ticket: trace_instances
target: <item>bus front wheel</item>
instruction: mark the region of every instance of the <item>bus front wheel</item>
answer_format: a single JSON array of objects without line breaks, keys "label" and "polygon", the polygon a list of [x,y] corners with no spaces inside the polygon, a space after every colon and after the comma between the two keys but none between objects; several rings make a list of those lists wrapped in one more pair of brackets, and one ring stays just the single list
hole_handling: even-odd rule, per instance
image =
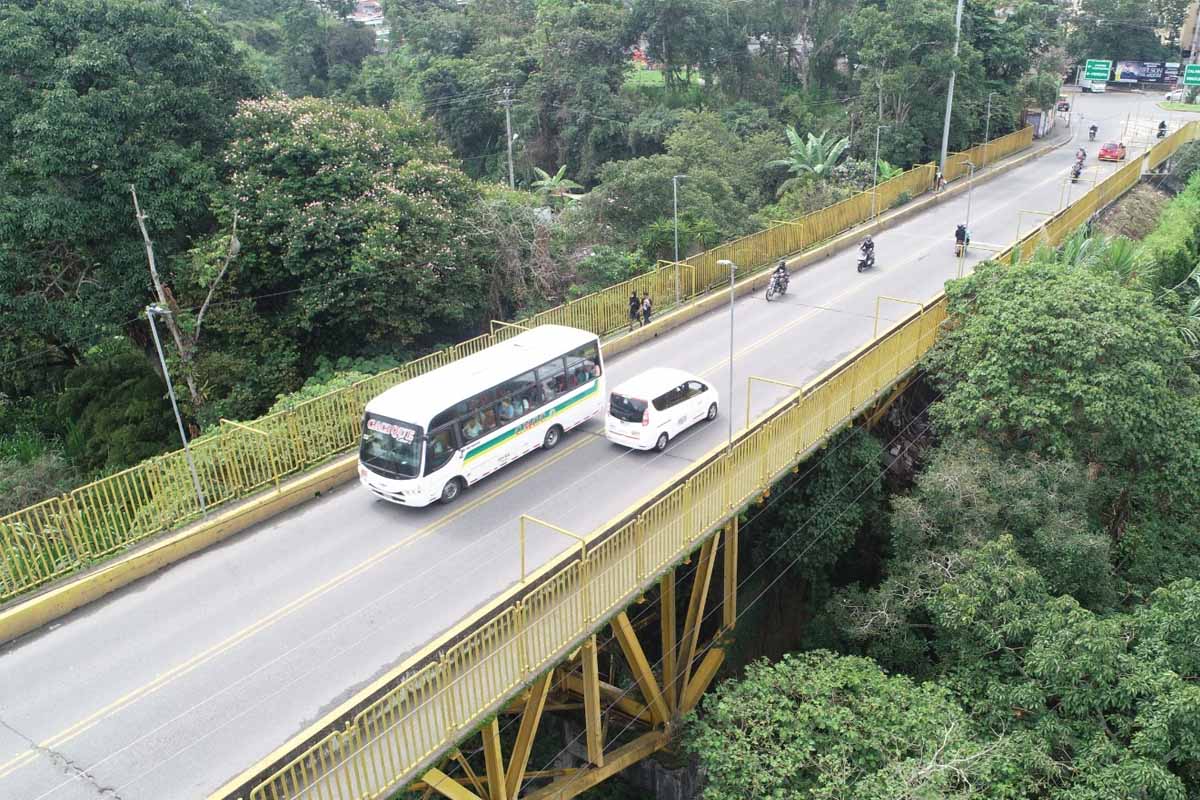
[{"label": "bus front wheel", "polygon": [[554,425],[546,432],[543,443],[543,448],[548,450],[554,448],[560,440],[562,435],[562,429],[559,425]]},{"label": "bus front wheel", "polygon": [[462,479],[456,477],[448,482],[443,488],[440,498],[440,501],[445,504],[450,504],[461,494],[464,484]]}]

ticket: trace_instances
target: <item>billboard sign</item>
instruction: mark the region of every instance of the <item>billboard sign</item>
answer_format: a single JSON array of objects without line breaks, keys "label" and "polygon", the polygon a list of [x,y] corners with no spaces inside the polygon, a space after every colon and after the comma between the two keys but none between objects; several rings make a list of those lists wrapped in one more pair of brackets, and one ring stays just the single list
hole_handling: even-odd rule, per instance
[{"label": "billboard sign", "polygon": [[1114,82],[1127,83],[1145,82],[1152,83],[1175,83],[1178,79],[1180,64],[1176,62],[1152,62],[1118,61],[1116,66]]}]

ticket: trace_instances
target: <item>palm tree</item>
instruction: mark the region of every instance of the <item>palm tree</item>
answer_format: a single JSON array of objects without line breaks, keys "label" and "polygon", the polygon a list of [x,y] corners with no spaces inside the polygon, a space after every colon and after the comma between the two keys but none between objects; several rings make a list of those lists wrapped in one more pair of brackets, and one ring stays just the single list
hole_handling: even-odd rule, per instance
[{"label": "palm tree", "polygon": [[565,176],[566,165],[562,165],[553,176],[541,169],[533,167],[539,178],[530,185],[551,203],[554,198],[576,199],[570,194],[570,190],[584,188],[580,185]]},{"label": "palm tree", "polygon": [[793,126],[785,129],[789,142],[788,158],[770,161],[767,166],[785,166],[793,176],[780,186],[778,194],[783,195],[798,182],[811,176],[820,181],[828,177],[839,159],[848,147],[848,138],[843,138],[835,141],[826,139],[829,131],[825,131],[818,137],[809,132],[806,139],[802,139]]}]

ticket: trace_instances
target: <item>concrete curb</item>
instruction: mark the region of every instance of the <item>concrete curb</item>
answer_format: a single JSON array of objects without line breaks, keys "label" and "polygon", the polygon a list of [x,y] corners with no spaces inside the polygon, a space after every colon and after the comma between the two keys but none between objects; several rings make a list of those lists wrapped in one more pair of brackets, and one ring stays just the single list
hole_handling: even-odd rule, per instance
[{"label": "concrete curb", "polygon": [[[255,496],[205,521],[150,541],[109,562],[18,600],[0,611],[0,644],[15,639],[159,570],[355,478],[356,454],[347,454],[281,485],[279,489]],[[966,191],[966,183],[959,180],[938,195],[926,195],[880,215],[876,220],[846,231],[820,245],[788,260],[788,267],[793,272],[816,263],[845,248],[864,235],[874,233]],[[729,302],[725,292],[712,292],[668,313],[647,327],[616,336],[603,344],[603,355],[608,359],[680,326]],[[988,180],[1070,142],[1069,138],[1002,161],[979,173],[977,180]],[[769,274],[768,267],[735,283],[735,295],[740,297],[765,287]]]},{"label": "concrete curb", "polygon": [[356,457],[350,454],[280,485],[279,490],[258,495],[207,520],[146,543],[112,561],[75,576],[64,583],[51,586],[28,598],[20,599],[0,611],[0,644],[36,629],[137,580],[236,534],[255,524],[303,503],[355,476]]}]

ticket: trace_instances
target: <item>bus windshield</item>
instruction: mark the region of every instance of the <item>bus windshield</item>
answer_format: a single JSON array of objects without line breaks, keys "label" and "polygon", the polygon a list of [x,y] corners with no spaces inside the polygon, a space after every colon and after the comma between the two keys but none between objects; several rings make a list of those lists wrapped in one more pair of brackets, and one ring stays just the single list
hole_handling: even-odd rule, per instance
[{"label": "bus windshield", "polygon": [[415,478],[420,472],[422,438],[418,427],[386,418],[368,414],[364,420],[360,448],[360,462],[373,472],[392,479]]}]

